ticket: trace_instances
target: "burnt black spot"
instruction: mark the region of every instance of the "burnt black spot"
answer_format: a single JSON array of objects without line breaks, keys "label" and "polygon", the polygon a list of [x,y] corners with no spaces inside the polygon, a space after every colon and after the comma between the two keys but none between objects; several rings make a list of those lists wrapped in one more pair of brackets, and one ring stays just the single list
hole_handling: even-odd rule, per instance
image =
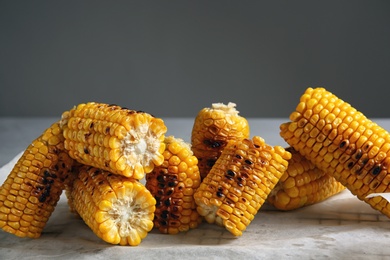
[{"label": "burnt black spot", "polygon": [[354,162],[349,162],[347,166],[349,168],[347,169],[351,169],[354,165]]},{"label": "burnt black spot", "polygon": [[230,169],[228,170],[227,170],[226,174],[232,177],[234,177],[236,173],[232,170]]},{"label": "burnt black spot", "polygon": [[221,141],[212,140],[208,139],[206,139],[202,142],[209,147],[214,149],[215,148],[219,148],[223,146],[224,146],[225,142]]},{"label": "burnt black spot", "polygon": [[84,151],[84,153],[87,154],[89,154],[89,152],[87,148],[85,146]]},{"label": "burnt black spot", "polygon": [[206,164],[208,167],[212,167],[215,163],[217,161],[214,159],[208,159],[206,163]]},{"label": "burnt black spot", "polygon": [[178,183],[174,181],[170,181],[169,183],[168,181],[168,187],[175,187],[177,184]]},{"label": "burnt black spot", "polygon": [[381,171],[382,168],[381,165],[377,165],[373,168],[372,173],[374,175],[378,175]]},{"label": "burnt black spot", "polygon": [[44,202],[46,201],[47,196],[43,194],[41,194],[38,198],[39,202],[43,203]]},{"label": "burnt black spot", "polygon": [[92,128],[94,127],[94,123],[92,121],[89,127]]},{"label": "burnt black spot", "polygon": [[244,158],[240,155],[236,154],[235,157],[239,159],[243,159]]},{"label": "burnt black spot", "polygon": [[247,159],[245,161],[246,164],[252,165],[253,163],[251,160]]},{"label": "burnt black spot", "polygon": [[105,132],[107,134],[111,133],[110,132],[110,127],[106,127]]},{"label": "burnt black spot", "polygon": [[340,143],[339,148],[343,148],[349,145],[347,144],[349,143],[348,140],[344,140]]},{"label": "burnt black spot", "polygon": [[161,218],[166,219],[168,218],[169,212],[167,210],[163,210],[165,211],[162,211],[161,216]]},{"label": "burnt black spot", "polygon": [[361,150],[362,149],[358,149],[356,153],[355,152],[355,156],[354,156],[356,160],[359,160],[362,156],[363,154]]},{"label": "burnt black spot", "polygon": [[222,192],[221,191],[217,191],[216,193],[217,197],[221,197],[220,198],[224,196]]},{"label": "burnt black spot", "polygon": [[171,204],[171,200],[169,197],[168,199],[164,201],[164,205],[166,206],[170,206]]}]

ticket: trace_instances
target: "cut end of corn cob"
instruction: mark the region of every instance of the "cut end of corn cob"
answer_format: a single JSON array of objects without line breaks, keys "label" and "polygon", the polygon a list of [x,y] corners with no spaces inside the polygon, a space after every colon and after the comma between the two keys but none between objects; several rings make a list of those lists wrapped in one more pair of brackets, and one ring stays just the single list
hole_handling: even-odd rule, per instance
[{"label": "cut end of corn cob", "polygon": [[249,133],[250,131],[248,122],[245,117],[240,116],[238,111],[236,109],[236,104],[229,102],[228,105],[221,103],[216,103],[212,104],[211,108],[203,108],[196,116],[192,130],[191,137],[192,150],[199,161],[198,164],[202,180],[207,175],[220,155],[222,150],[230,140],[241,140],[245,138],[249,138]]},{"label": "cut end of corn cob", "polygon": [[61,123],[63,129],[65,140],[65,147],[68,151],[71,157],[75,159],[80,163],[103,169],[118,174],[128,177],[132,177],[136,179],[142,179],[146,173],[151,172],[155,165],[161,165],[164,160],[162,153],[165,148],[163,142],[167,129],[162,119],[156,118],[149,114],[144,112],[131,110],[114,105],[90,102],[85,104],[80,104],[69,111],[63,112]]},{"label": "cut end of corn cob", "polygon": [[164,157],[163,165],[155,167],[153,171],[146,176],[146,186],[150,191],[156,200],[156,208],[154,221],[154,225],[161,233],[170,234],[187,231],[198,226],[202,220],[196,209],[196,205],[193,196],[194,193],[200,184],[200,177],[199,170],[197,165],[198,161],[191,150],[190,145],[185,142],[182,139],[169,136],[164,139],[166,148],[163,153]]},{"label": "cut end of corn cob", "polygon": [[268,197],[267,201],[276,208],[282,210],[291,210],[314,204],[322,201],[340,192],[346,188],[343,185],[337,181],[333,177],[321,170],[291,147],[285,149],[293,155],[288,162],[288,168]]},{"label": "cut end of corn cob", "polygon": [[283,148],[279,146],[272,147],[266,144],[260,136],[256,136],[251,139],[245,139],[240,141],[234,140],[229,141],[219,158],[194,195],[195,200],[199,214],[204,217],[208,223],[215,223],[224,227],[235,236],[240,236],[255,216],[280,178],[287,168],[291,154]]},{"label": "cut end of corn cob", "polygon": [[70,204],[96,235],[107,243],[134,246],[139,245],[153,227],[153,221],[156,201],[146,187],[136,180],[131,178],[111,173],[103,170],[88,166],[82,166],[77,176],[69,187],[70,189],[67,194],[71,196]]},{"label": "cut end of corn cob", "polygon": [[37,138],[29,145],[15,165],[3,184],[0,188],[0,227],[5,231],[20,237],[25,237],[36,238],[40,236],[59,199],[69,174],[72,169],[73,162],[64,149],[62,132],[59,123],[54,123]]},{"label": "cut end of corn cob", "polygon": [[390,203],[382,197],[367,198],[368,194],[390,192],[390,176],[388,169],[390,162],[390,136],[388,132],[367,118],[360,112],[324,88],[308,88],[301,97],[296,109],[290,116],[291,122],[285,123],[280,126],[280,133],[287,143],[304,156],[320,169],[328,173],[347,188],[360,199],[364,201],[390,218]]}]

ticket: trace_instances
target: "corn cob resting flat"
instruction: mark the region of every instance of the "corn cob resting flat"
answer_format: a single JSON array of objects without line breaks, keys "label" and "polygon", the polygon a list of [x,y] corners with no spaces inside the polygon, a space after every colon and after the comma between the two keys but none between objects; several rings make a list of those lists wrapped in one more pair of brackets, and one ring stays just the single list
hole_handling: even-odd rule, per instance
[{"label": "corn cob resting flat", "polygon": [[78,174],[73,178],[73,182],[67,186],[67,194],[71,208],[77,213],[98,237],[108,243],[114,244],[135,246],[139,245],[153,227],[153,221],[156,201],[149,191],[138,180],[109,172],[90,166],[83,165],[78,170]]},{"label": "corn cob resting flat", "polygon": [[271,192],[287,168],[291,154],[283,148],[279,146],[273,147],[265,143],[264,139],[255,135],[252,139],[236,140],[229,141],[222,153],[209,173],[204,179],[194,195],[195,200],[199,214],[203,216],[208,223],[214,223],[224,227],[235,236],[240,236],[250,223]]},{"label": "corn cob resting flat", "polygon": [[62,131],[58,122],[53,124],[28,146],[0,188],[0,227],[5,231],[20,237],[25,237],[36,238],[40,236],[48,220],[55,208],[62,192],[68,175],[72,171],[73,160],[68,155],[64,148]]},{"label": "corn cob resting flat", "polygon": [[353,107],[325,89],[320,88],[308,88],[301,97],[295,111],[290,114],[290,122],[285,123],[280,126],[280,133],[287,143],[322,170],[333,176],[338,181],[349,189],[352,193],[375,209],[390,217],[390,203],[381,196],[367,198],[367,195],[374,193],[390,193],[390,175],[388,171],[390,163],[390,135],[386,130],[367,118]]},{"label": "corn cob resting flat", "polygon": [[292,157],[288,162],[288,168],[268,197],[267,202],[280,210],[291,210],[314,204],[322,201],[344,190],[346,188],[332,176],[319,169],[312,163],[296,151],[291,146],[285,149],[291,153]]},{"label": "corn cob resting flat", "polygon": [[156,207],[154,225],[161,233],[174,234],[195,228],[201,223],[202,218],[197,211],[193,195],[195,191],[200,185],[200,174],[197,164],[199,160],[194,156],[189,144],[186,143],[181,139],[169,136],[164,139],[166,149],[163,154],[164,156],[164,161],[162,165],[156,166],[152,172],[146,175],[146,186],[150,191],[156,200]]},{"label": "corn cob resting flat", "polygon": [[239,111],[236,110],[236,104],[229,102],[228,105],[220,103],[214,103],[211,108],[204,108],[199,112],[194,121],[191,136],[191,143],[194,154],[199,160],[198,164],[201,176],[202,180],[211,169],[229,140],[240,140],[245,138],[249,138],[249,133],[250,131],[248,121],[243,117],[239,115]]},{"label": "corn cob resting flat", "polygon": [[136,179],[142,179],[146,173],[152,172],[154,165],[161,165],[164,160],[162,153],[165,147],[163,141],[167,129],[162,119],[156,118],[149,114],[144,112],[131,110],[114,105],[90,102],[85,104],[80,104],[69,111],[63,113],[61,122],[65,139],[65,147],[70,156],[82,164],[89,165],[128,177],[132,177]]}]

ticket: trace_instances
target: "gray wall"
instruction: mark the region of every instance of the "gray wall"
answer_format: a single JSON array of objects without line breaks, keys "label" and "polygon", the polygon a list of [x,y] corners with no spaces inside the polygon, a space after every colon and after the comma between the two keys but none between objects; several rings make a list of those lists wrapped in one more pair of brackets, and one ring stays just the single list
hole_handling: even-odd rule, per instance
[{"label": "gray wall", "polygon": [[147,1],[6,1],[0,0],[0,116],[56,116],[78,103],[90,101],[113,103],[133,109],[143,110],[162,117],[192,117],[202,108],[214,102],[236,102],[240,113],[248,117],[287,117],[295,107],[300,96],[308,86],[323,86],[354,106],[370,117],[390,117],[390,110],[387,103],[390,95],[390,1]]}]

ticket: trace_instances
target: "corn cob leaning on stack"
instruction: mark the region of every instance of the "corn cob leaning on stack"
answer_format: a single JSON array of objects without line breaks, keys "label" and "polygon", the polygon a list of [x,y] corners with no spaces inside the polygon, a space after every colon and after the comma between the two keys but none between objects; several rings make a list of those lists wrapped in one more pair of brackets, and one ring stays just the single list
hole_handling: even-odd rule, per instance
[{"label": "corn cob leaning on stack", "polygon": [[196,209],[196,205],[193,196],[194,192],[200,186],[200,176],[197,164],[199,160],[194,156],[189,144],[186,143],[181,139],[170,136],[165,138],[165,143],[166,149],[163,154],[164,156],[164,163],[160,166],[155,167],[153,171],[146,175],[146,187],[149,189],[156,200],[156,207],[154,225],[161,233],[174,234],[195,228],[201,223],[202,219]]},{"label": "corn cob leaning on stack", "polygon": [[0,188],[0,227],[5,231],[20,237],[25,237],[36,238],[40,236],[59,199],[68,175],[72,171],[73,160],[69,157],[64,148],[64,140],[59,123],[54,123],[29,145],[15,165],[3,184]]},{"label": "corn cob leaning on stack", "polygon": [[198,114],[195,119],[191,135],[191,143],[194,154],[199,160],[198,164],[202,180],[206,176],[211,169],[229,140],[240,140],[249,137],[249,131],[250,133],[249,125],[246,119],[240,116],[238,111],[235,109],[236,104],[229,102],[227,106],[221,103],[214,103],[211,108],[203,108]]},{"label": "corn cob leaning on stack", "polygon": [[288,168],[268,197],[267,202],[268,202],[275,207],[281,210],[291,210],[310,205],[320,202],[340,192],[346,188],[343,185],[334,179],[334,177],[317,168],[317,167],[291,147],[285,148],[293,155],[288,162]]},{"label": "corn cob leaning on stack", "polygon": [[134,246],[139,245],[153,227],[153,221],[156,201],[146,187],[137,180],[121,175],[115,174],[90,166],[83,165],[78,169],[78,173],[68,187],[67,194],[71,206],[98,237],[111,244],[128,245]]},{"label": "corn cob leaning on stack", "polygon": [[208,223],[215,223],[224,227],[235,236],[240,236],[252,220],[267,198],[267,197],[287,168],[291,154],[283,148],[279,146],[272,147],[266,144],[260,136],[256,136],[251,139],[245,139],[240,141],[232,140],[227,144],[221,155],[194,195],[195,200],[199,214],[203,216]]},{"label": "corn cob leaning on stack", "polygon": [[164,160],[162,153],[165,149],[163,142],[167,129],[162,120],[144,112],[131,110],[112,105],[91,102],[84,104],[80,104],[69,111],[63,113],[61,122],[65,139],[65,147],[71,157],[83,164],[93,166],[99,168],[128,177],[132,177],[136,179],[142,179],[146,173],[150,173],[155,165],[161,165]]},{"label": "corn cob leaning on stack", "polygon": [[290,145],[322,170],[333,176],[361,200],[365,201],[375,209],[390,217],[390,203],[381,196],[370,198],[366,196],[372,193],[385,193],[390,192],[390,175],[388,171],[390,163],[390,135],[386,130],[367,118],[360,112],[324,88],[308,88],[301,97],[295,111],[290,116],[291,122],[285,123],[280,126],[280,134],[286,141]]}]

